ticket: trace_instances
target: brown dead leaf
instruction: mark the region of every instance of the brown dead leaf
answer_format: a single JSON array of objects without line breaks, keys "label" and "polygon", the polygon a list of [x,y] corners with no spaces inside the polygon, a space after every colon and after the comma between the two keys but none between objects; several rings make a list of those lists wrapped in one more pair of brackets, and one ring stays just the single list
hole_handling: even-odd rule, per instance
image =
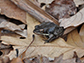
[{"label": "brown dead leaf", "polygon": [[29,0],[32,2],[39,7],[40,7],[40,3],[36,0]]},{"label": "brown dead leaf", "polygon": [[47,12],[55,18],[59,20],[59,19],[63,18],[67,18],[70,17],[70,16],[75,14],[77,10],[74,2],[72,1],[74,0],[54,0],[51,4],[47,5],[45,11]]},{"label": "brown dead leaf", "polygon": [[9,63],[23,63],[22,59],[18,57],[19,58],[15,58]]},{"label": "brown dead leaf", "polygon": [[2,15],[6,15],[8,17],[13,18],[19,20],[20,20],[24,23],[26,23],[26,19],[25,21],[26,17],[26,12],[20,9],[14,4],[9,0],[0,0],[0,5],[1,13]]},{"label": "brown dead leaf", "polygon": [[10,61],[9,57],[5,56],[3,58],[3,63],[9,63]]},{"label": "brown dead leaf", "polygon": [[10,61],[9,57],[5,56],[1,57],[0,58],[0,63],[9,63]]},{"label": "brown dead leaf", "polygon": [[73,16],[69,18],[64,18],[59,20],[60,22],[60,26],[63,26],[64,28],[71,27],[71,26],[76,27],[83,23],[84,21],[84,8],[82,9],[78,12],[78,13]]},{"label": "brown dead leaf", "polygon": [[40,8],[34,4],[29,0],[10,0],[17,5],[17,6],[25,11],[36,19],[40,22],[53,22],[58,25],[59,24],[57,20],[46,12],[44,11]]}]

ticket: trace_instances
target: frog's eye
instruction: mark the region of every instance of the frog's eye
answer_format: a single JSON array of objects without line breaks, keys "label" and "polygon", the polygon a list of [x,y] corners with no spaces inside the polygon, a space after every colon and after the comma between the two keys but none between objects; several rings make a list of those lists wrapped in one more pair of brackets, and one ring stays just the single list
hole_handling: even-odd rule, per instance
[{"label": "frog's eye", "polygon": [[38,31],[42,32],[45,30],[41,29]]},{"label": "frog's eye", "polygon": [[39,25],[36,25],[35,28],[38,29],[39,27]]}]

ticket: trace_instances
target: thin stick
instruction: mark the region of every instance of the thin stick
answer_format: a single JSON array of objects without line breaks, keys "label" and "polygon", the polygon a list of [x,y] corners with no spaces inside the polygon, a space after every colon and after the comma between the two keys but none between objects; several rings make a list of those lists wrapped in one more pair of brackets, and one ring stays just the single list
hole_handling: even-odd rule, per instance
[{"label": "thin stick", "polygon": [[32,35],[32,39],[33,38],[31,42],[28,47],[27,47],[25,51],[27,51],[27,50],[31,45],[34,41],[35,37],[35,35]]},{"label": "thin stick", "polygon": [[19,56],[22,57],[23,60],[23,56],[24,57],[26,52],[31,45],[34,41],[35,37],[35,35],[32,35],[32,39],[33,38],[31,42],[27,47],[25,51]]}]

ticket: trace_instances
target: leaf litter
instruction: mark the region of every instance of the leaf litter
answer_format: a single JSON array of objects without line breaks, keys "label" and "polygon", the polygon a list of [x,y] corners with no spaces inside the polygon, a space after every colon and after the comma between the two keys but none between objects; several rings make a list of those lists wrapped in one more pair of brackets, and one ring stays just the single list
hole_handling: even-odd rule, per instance
[{"label": "leaf litter", "polygon": [[[51,43],[44,44],[44,42],[41,37],[40,37],[37,35],[35,35],[35,39],[32,45],[30,46],[26,52],[25,56],[23,57],[25,58],[35,56],[39,54],[40,55],[47,56],[45,57],[50,57],[55,58],[53,57],[58,57],[62,54],[63,54],[63,58],[65,59],[74,57],[73,56],[73,52],[76,51],[79,57],[83,56],[84,54],[81,52],[84,52],[83,48],[72,46],[67,44],[64,40],[65,39],[60,38],[56,40]],[[4,36],[2,36],[1,39],[6,42],[8,42],[8,44],[15,45],[14,47],[13,45],[14,49],[18,48],[20,52],[19,55],[22,54],[23,50],[24,52],[29,43],[27,43],[32,41],[27,39],[25,40],[24,41],[16,38]],[[33,31],[34,26],[30,25],[31,22],[33,25],[36,25],[37,23],[36,24],[32,21],[28,20],[28,24],[29,24],[28,28],[30,28],[27,30]],[[6,55],[10,57],[8,58],[12,58],[11,59],[15,57],[16,53],[14,51],[16,50],[14,50],[10,52],[10,54]],[[28,39],[31,35],[32,36],[33,33],[28,31],[29,36]],[[27,16],[28,18],[30,17],[28,16]],[[33,19],[31,18],[30,18],[31,20]],[[83,54],[80,54],[81,53]]]},{"label": "leaf litter", "polygon": [[[3,56],[4,58],[2,58],[3,60],[6,60],[4,59],[5,58],[7,57],[10,58],[10,60],[9,59],[7,59],[8,61],[7,62],[9,62],[9,61],[12,60],[11,63],[17,63],[18,60],[20,63],[23,63],[23,59],[25,63],[26,63],[26,61],[29,63],[31,63],[32,62],[33,63],[35,61],[37,63],[37,62],[40,63],[40,62],[45,62],[45,63],[52,63],[49,61],[48,57],[51,57],[51,58],[57,57],[54,59],[53,63],[68,63],[71,62],[71,63],[83,63],[83,62],[81,62],[81,59],[84,59],[82,58],[84,54],[83,51],[84,52],[84,46],[83,46],[84,44],[83,44],[84,41],[83,39],[84,39],[84,37],[83,37],[83,32],[84,32],[83,28],[84,28],[84,25],[81,28],[79,32],[79,34],[76,28],[76,29],[71,32],[71,33],[68,34],[68,36],[67,36],[67,41],[65,41],[63,38],[59,38],[50,43],[46,43],[45,45],[43,40],[44,38],[41,37],[41,36],[35,35],[35,39],[34,41],[31,45],[27,50],[25,53],[23,53],[26,49],[28,47],[32,40],[33,30],[34,30],[34,26],[40,24],[35,18],[32,18],[33,17],[28,14],[26,15],[26,21],[27,21],[27,33],[25,35],[27,35],[28,34],[28,36],[26,37],[26,39],[20,39],[19,36],[17,35],[17,38],[13,36],[7,36],[7,35],[1,36],[1,39],[3,44],[6,44],[6,45],[12,45],[13,49],[12,51],[10,51],[8,55],[7,54]],[[75,20],[75,22],[77,22],[76,19],[78,20],[78,18],[74,19],[74,18],[72,18],[73,17],[77,15],[79,17],[80,16],[80,17],[84,17],[79,15],[78,13],[80,13],[80,11],[82,11],[81,13],[83,14],[83,9],[78,12],[77,14],[74,15],[75,15],[69,18],[65,18],[65,19],[68,19],[68,23],[70,21],[71,18]],[[82,22],[81,23],[76,23],[73,25],[70,24],[70,25],[60,24],[63,25],[66,28],[71,26],[75,26],[76,27],[83,23],[83,20],[81,20]],[[17,53],[16,53],[16,49],[18,49],[19,53],[18,53],[19,54],[19,57],[16,57],[16,55]],[[24,25],[21,25],[19,26],[20,27],[20,29],[24,29],[25,26]],[[35,57],[35,58],[33,58],[33,60],[30,60],[32,57]],[[22,54],[24,54],[25,56],[21,57]],[[0,62],[3,62],[6,63],[4,61],[0,60]],[[65,20],[61,21],[62,23]],[[75,53],[75,57],[73,57]],[[37,55],[41,55],[41,56],[37,56]],[[73,52],[75,51],[76,53]],[[14,58],[16,59],[14,60]],[[27,60],[25,60],[26,58]],[[10,47],[10,46],[7,46]],[[43,57],[46,56],[46,57]],[[15,19],[17,19],[15,18]],[[9,23],[11,23],[9,22]],[[3,28],[5,28],[3,27]],[[29,59],[29,58],[31,58]],[[78,15],[77,14],[78,14]],[[64,19],[64,18],[63,18]],[[83,18],[82,19],[83,19]],[[80,20],[79,20],[80,21]],[[67,23],[67,22],[66,22]],[[10,25],[10,24],[9,25]],[[15,25],[15,24],[14,24]],[[7,27],[7,26],[6,26]],[[6,28],[7,29],[7,28]],[[11,30],[11,29],[10,30]],[[18,32],[19,33],[19,32]],[[25,33],[25,32],[24,32]],[[1,59],[1,58],[0,58]],[[28,59],[27,59],[28,58]],[[13,61],[14,60],[14,61]],[[83,61],[83,60],[82,61]]]}]

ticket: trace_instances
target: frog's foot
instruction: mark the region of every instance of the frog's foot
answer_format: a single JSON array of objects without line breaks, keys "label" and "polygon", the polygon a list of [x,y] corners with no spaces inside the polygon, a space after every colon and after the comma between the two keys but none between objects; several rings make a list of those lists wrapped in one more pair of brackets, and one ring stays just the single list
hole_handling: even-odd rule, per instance
[{"label": "frog's foot", "polygon": [[45,41],[44,44],[47,43],[51,42],[48,40],[43,40]]}]

